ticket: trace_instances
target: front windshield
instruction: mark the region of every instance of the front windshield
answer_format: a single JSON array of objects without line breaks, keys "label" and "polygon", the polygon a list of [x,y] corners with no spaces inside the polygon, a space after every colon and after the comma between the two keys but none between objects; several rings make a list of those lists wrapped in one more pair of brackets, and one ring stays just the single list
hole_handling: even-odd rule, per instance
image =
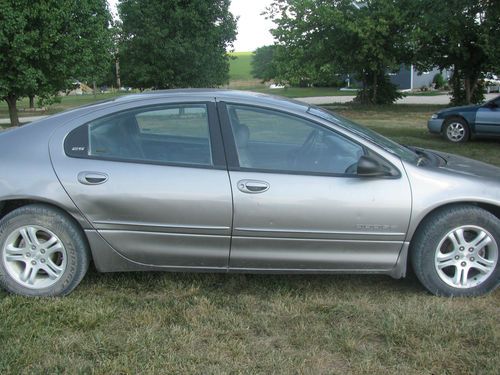
[{"label": "front windshield", "polygon": [[308,113],[343,127],[348,130],[378,145],[387,151],[399,157],[405,161],[415,164],[418,163],[419,155],[410,149],[399,144],[381,135],[342,116],[338,115],[319,107],[312,106],[308,109]]}]

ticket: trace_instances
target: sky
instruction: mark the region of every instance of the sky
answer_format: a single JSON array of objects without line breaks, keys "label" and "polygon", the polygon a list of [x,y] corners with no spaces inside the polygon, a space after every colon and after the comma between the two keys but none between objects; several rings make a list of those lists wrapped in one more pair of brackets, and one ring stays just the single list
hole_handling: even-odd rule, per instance
[{"label": "sky", "polygon": [[252,51],[261,46],[273,44],[273,37],[269,31],[274,25],[271,21],[266,19],[261,13],[271,4],[272,0],[232,0],[230,10],[234,16],[239,16],[238,25],[238,33],[237,38],[234,44],[234,48],[236,52],[243,52]]},{"label": "sky", "polygon": [[[234,16],[239,16],[238,25],[238,33],[236,41],[234,43],[234,51],[241,52],[253,51],[257,48],[266,45],[273,44],[273,38],[269,31],[273,27],[273,23],[260,14],[272,3],[272,0],[232,0],[230,10]],[[119,0],[108,0],[112,13],[116,16],[116,5]]]}]

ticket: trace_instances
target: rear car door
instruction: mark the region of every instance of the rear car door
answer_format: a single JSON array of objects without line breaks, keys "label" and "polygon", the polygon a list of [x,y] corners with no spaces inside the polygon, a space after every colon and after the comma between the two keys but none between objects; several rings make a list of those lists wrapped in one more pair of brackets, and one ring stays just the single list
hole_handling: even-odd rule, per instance
[{"label": "rear car door", "polygon": [[[370,153],[373,157],[377,155],[349,137],[307,119],[269,108],[221,102],[219,109],[223,116],[223,129],[234,200],[233,236],[230,259],[230,269],[252,269],[316,271],[368,271],[387,271],[393,268],[403,247],[411,211],[411,193],[409,183],[404,172],[390,177],[363,178],[356,175],[354,167],[360,156]],[[386,162],[389,169],[394,167],[380,157],[381,164]],[[399,160],[399,171],[404,170]]]},{"label": "rear car door", "polygon": [[50,149],[55,171],[66,191],[91,224],[113,248],[128,259],[142,264],[175,267],[226,268],[228,262],[232,213],[231,193],[218,121],[214,103],[209,101],[175,102],[162,103],[156,100],[154,104],[143,103],[132,106],[124,105],[84,117],[58,131],[51,140]]}]

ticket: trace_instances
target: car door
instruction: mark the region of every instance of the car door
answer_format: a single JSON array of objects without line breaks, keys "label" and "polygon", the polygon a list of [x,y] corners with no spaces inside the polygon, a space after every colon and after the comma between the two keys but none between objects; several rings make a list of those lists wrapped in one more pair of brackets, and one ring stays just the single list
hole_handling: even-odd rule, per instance
[{"label": "car door", "polygon": [[[403,245],[410,218],[411,206],[410,186],[403,172],[391,177],[362,178],[355,175],[355,166],[360,156],[370,153],[374,157],[379,157],[364,146],[340,133],[307,119],[272,109],[238,104],[220,103],[219,108],[223,118],[223,131],[229,165],[234,204],[233,235],[229,265],[231,269],[305,270],[390,270],[395,264]],[[404,171],[400,163],[396,170]],[[381,163],[389,163],[380,158]]]},{"label": "car door", "polygon": [[477,110],[476,117],[476,123],[475,127],[478,134],[489,134],[500,135],[500,97],[489,102],[482,106]]},{"label": "car door", "polygon": [[139,107],[129,108],[125,105],[80,119],[60,131],[51,140],[51,156],[57,176],[71,198],[96,230],[115,250],[132,261],[150,265],[180,267],[225,268],[228,262],[232,213],[231,191],[222,146],[221,135],[214,103],[208,102],[174,103],[148,105],[143,103]]}]

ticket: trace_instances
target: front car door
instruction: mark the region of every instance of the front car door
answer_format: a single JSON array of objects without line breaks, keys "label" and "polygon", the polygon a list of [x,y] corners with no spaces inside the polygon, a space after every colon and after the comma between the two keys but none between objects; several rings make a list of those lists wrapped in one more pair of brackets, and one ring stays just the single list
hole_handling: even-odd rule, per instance
[{"label": "front car door", "polygon": [[[391,270],[395,265],[404,244],[411,211],[411,196],[410,187],[400,160],[393,157],[392,165],[361,143],[310,119],[260,106],[231,103],[220,103],[225,146],[227,151],[234,202],[233,235],[230,258],[230,269],[250,270],[255,269],[313,271],[374,271]],[[396,176],[380,178],[361,178],[356,175],[355,166],[360,156],[368,153],[397,170]]]},{"label": "front car door", "polygon": [[60,129],[51,140],[50,151],[56,173],[66,191],[94,228],[115,250],[128,259],[141,264],[172,267],[226,268],[228,262],[232,213],[232,201],[215,104],[211,101],[199,99],[188,102],[171,99],[157,100],[130,104],[123,104],[87,115]]},{"label": "front car door", "polygon": [[475,127],[476,133],[481,134],[485,134],[500,135],[500,97],[499,97],[482,106],[477,110],[476,117],[476,122]]}]

